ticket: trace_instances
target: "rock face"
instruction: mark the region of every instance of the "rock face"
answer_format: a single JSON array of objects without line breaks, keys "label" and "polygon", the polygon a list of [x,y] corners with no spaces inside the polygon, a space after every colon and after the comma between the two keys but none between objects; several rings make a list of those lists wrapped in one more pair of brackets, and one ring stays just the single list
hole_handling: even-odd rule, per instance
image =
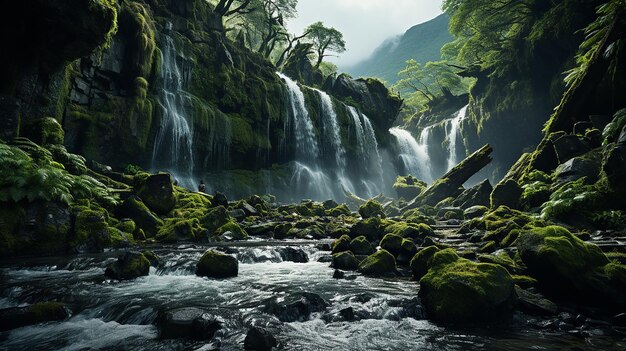
[{"label": "rock face", "polygon": [[159,337],[162,339],[187,338],[198,340],[208,340],[212,339],[214,335],[222,326],[219,320],[202,309],[191,307],[186,308],[178,308],[170,310],[166,310],[160,311],[157,321],[157,326],[159,330]]},{"label": "rock face", "polygon": [[226,278],[238,276],[238,262],[236,258],[232,256],[213,251],[207,251],[201,258],[197,264],[196,271],[196,275],[214,278]]},{"label": "rock face", "polygon": [[169,174],[163,173],[151,175],[139,186],[138,195],[141,198],[148,208],[158,214],[164,215],[171,211],[176,205],[176,197],[175,197],[171,178]]},{"label": "rock face", "polygon": [[0,310],[0,331],[5,331],[25,326],[44,322],[64,320],[70,316],[70,312],[63,303],[55,302],[41,302],[25,307],[18,307],[3,309]]},{"label": "rock face", "polygon": [[488,321],[507,316],[514,306],[516,297],[513,280],[507,271],[499,265],[483,263],[475,263],[457,256],[451,248],[435,253],[432,259],[432,266],[426,275],[421,278],[419,295],[430,318],[440,322],[471,323],[482,321]]},{"label": "rock face", "polygon": [[137,252],[128,252],[119,256],[117,261],[111,264],[106,268],[105,273],[106,276],[114,279],[123,280],[130,280],[141,276],[145,276],[149,274],[149,269],[151,265],[150,261],[141,253]]}]

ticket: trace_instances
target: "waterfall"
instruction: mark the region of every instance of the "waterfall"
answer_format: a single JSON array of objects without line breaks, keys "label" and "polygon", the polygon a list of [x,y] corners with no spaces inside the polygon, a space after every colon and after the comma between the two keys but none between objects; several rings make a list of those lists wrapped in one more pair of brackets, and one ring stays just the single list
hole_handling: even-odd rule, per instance
[{"label": "waterfall", "polygon": [[447,165],[447,169],[448,171],[452,168],[457,165],[458,161],[457,152],[457,140],[461,137],[460,132],[460,128],[461,122],[465,119],[468,107],[468,104],[458,111],[456,116],[450,120],[449,124],[446,128],[447,134],[446,140],[448,141],[448,147],[449,155]]},{"label": "waterfall", "polygon": [[430,158],[428,154],[427,146],[429,129],[427,127],[422,131],[419,142],[407,131],[398,127],[394,127],[388,131],[396,138],[398,147],[400,152],[399,156],[404,167],[404,171],[409,174],[413,175],[430,184],[433,181],[431,171]]},{"label": "waterfall", "polygon": [[383,172],[376,138],[373,127],[368,117],[360,113],[354,106],[347,106],[349,114],[352,118],[354,127],[358,153],[361,161],[361,171],[368,175],[361,178],[361,183],[366,190],[365,192],[368,197],[373,197],[379,193],[383,182],[382,177]]},{"label": "waterfall", "polygon": [[313,124],[306,108],[305,98],[303,93],[297,83],[282,73],[278,72],[277,74],[286,84],[288,90],[290,103],[292,112],[290,121],[286,121],[286,135],[294,131],[296,142],[296,159],[313,161],[317,160],[319,153],[317,141],[315,137]]},{"label": "waterfall", "polygon": [[337,116],[331,97],[325,92],[316,89],[312,89],[317,93],[320,98],[322,117],[322,129],[323,141],[322,145],[330,145],[334,154],[334,158],[335,166],[341,169],[345,167],[345,149],[344,149],[341,141]]},{"label": "waterfall", "polygon": [[193,152],[193,134],[191,117],[185,107],[185,103],[188,96],[184,90],[184,79],[187,73],[177,64],[177,53],[172,36],[166,35],[162,52],[162,57],[160,70],[162,81],[162,85],[159,96],[159,103],[163,111],[162,115],[161,124],[156,136],[152,158],[152,166],[155,170],[168,171],[185,187],[194,188],[195,184],[192,178],[194,165]]}]

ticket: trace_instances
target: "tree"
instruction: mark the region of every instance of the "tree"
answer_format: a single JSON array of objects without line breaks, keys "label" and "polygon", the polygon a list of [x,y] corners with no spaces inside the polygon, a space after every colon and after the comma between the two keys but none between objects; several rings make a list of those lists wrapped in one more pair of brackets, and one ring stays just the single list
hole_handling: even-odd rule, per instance
[{"label": "tree", "polygon": [[305,31],[309,33],[308,38],[312,43],[317,55],[317,60],[315,66],[318,69],[324,57],[333,56],[328,54],[328,52],[342,53],[346,51],[346,44],[343,38],[343,34],[334,28],[330,27],[325,27],[322,22],[317,22],[310,25]]},{"label": "tree", "polygon": [[253,0],[219,0],[219,2],[217,3],[214,11],[219,14],[223,17],[227,17],[236,14],[241,14],[246,13],[253,10],[249,9],[249,8]]},{"label": "tree", "polygon": [[285,20],[295,17],[297,13],[296,8],[297,4],[297,0],[262,0],[262,8],[263,20],[260,24],[260,30],[262,34],[262,40],[258,51],[265,57],[269,58],[279,42],[283,42],[290,38],[285,26]]}]

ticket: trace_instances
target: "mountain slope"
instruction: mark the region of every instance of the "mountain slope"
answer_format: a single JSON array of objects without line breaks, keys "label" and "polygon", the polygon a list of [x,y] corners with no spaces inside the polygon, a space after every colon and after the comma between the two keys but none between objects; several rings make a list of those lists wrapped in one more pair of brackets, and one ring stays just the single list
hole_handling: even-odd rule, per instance
[{"label": "mountain slope", "polygon": [[397,82],[397,73],[405,67],[405,62],[410,59],[414,59],[421,63],[425,63],[429,61],[438,61],[440,58],[440,49],[446,43],[451,41],[452,37],[448,30],[449,18],[445,13],[431,20],[415,26],[406,31],[403,35],[388,39],[379,46],[369,58],[353,66],[345,68],[345,71],[355,77],[377,77],[391,84]]}]

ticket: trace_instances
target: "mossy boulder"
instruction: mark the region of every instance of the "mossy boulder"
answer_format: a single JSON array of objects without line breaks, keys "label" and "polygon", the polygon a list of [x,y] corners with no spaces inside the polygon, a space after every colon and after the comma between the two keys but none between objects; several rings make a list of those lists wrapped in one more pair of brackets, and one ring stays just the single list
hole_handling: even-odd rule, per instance
[{"label": "mossy boulder", "polygon": [[489,211],[489,208],[485,206],[479,205],[475,206],[473,206],[468,208],[464,210],[463,215],[464,219],[470,219],[482,217],[483,215]]},{"label": "mossy boulder", "polygon": [[108,213],[105,209],[94,207],[96,208],[79,208],[74,223],[74,237],[70,244],[72,248],[79,252],[97,252],[126,240],[122,233],[117,229],[109,227],[108,220]]},{"label": "mossy boulder", "polygon": [[377,276],[392,275],[396,275],[396,262],[394,256],[386,250],[382,249],[371,255],[362,261],[360,263],[358,267],[359,272],[365,275]]},{"label": "mossy boulder", "polygon": [[235,257],[218,252],[210,250],[205,252],[198,262],[196,268],[196,273],[198,276],[202,276],[214,278],[226,278],[238,276],[238,262]]},{"label": "mossy boulder", "polygon": [[543,228],[536,228],[523,232],[517,240],[517,246],[522,261],[527,266],[531,276],[537,279],[540,287],[547,294],[560,299],[572,300],[589,305],[601,305],[624,306],[626,301],[621,290],[626,283],[626,279],[617,272],[623,272],[624,266],[610,261],[598,246],[584,242],[572,234],[565,228],[557,226],[550,226]]},{"label": "mossy boulder", "polygon": [[359,236],[365,236],[369,242],[378,242],[385,235],[384,228],[388,223],[384,220],[377,217],[374,217],[363,220],[361,220],[354,224],[350,229],[350,237],[355,238]]},{"label": "mossy boulder", "polygon": [[396,261],[398,265],[408,265],[418,250],[416,244],[410,239],[403,239],[401,244],[401,248],[400,252],[396,257]]},{"label": "mossy boulder", "polygon": [[384,218],[386,217],[383,206],[378,202],[374,200],[368,200],[367,202],[359,207],[359,213],[363,219],[366,219],[375,217]]},{"label": "mossy boulder", "polygon": [[519,183],[513,179],[508,179],[497,184],[492,193],[491,194],[491,208],[496,208],[503,205],[512,208],[517,208],[520,206],[520,202],[523,190]]},{"label": "mossy boulder", "polygon": [[237,222],[231,221],[218,228],[215,232],[216,235],[221,236],[227,236],[234,240],[245,240],[248,238],[248,234]]},{"label": "mossy boulder", "polygon": [[156,238],[159,242],[174,243],[180,241],[194,241],[202,237],[202,233],[206,230],[200,225],[200,221],[196,218],[182,218],[176,217],[166,219],[163,224],[159,229]]},{"label": "mossy boulder", "polygon": [[371,244],[367,239],[365,236],[361,236],[354,238],[350,243],[350,251],[357,255],[368,255],[372,253],[373,253],[374,249]]},{"label": "mossy boulder", "polygon": [[333,254],[338,253],[345,251],[349,251],[350,249],[351,238],[347,235],[342,235],[339,239],[335,240],[331,245],[331,249]]},{"label": "mossy boulder", "polygon": [[32,325],[44,322],[64,320],[70,316],[70,312],[64,303],[56,302],[40,302],[29,306],[8,308],[0,310],[0,332],[14,329],[29,325]]},{"label": "mossy boulder", "polygon": [[151,265],[150,261],[141,253],[137,252],[126,252],[118,257],[117,261],[110,264],[105,271],[105,275],[110,278],[120,280],[127,280],[134,279],[141,276],[145,276],[149,274],[149,269]]},{"label": "mossy boulder", "polygon": [[131,196],[122,203],[116,210],[118,217],[132,219],[140,229],[141,229],[150,237],[154,237],[157,233],[159,228],[163,223],[160,218],[151,211],[148,208],[138,196]]},{"label": "mossy boulder", "polygon": [[348,216],[352,214],[349,208],[344,204],[342,204],[328,210],[326,210],[326,214],[330,216],[337,217],[341,216],[343,215]]},{"label": "mossy boulder", "polygon": [[434,236],[434,231],[429,225],[422,223],[417,224],[411,223],[400,222],[396,222],[389,225],[384,228],[385,233],[397,235],[401,237],[418,241],[430,236]]},{"label": "mossy boulder", "polygon": [[65,136],[64,131],[60,123],[54,117],[45,117],[33,121],[24,129],[26,138],[27,137],[37,144],[44,145],[54,144],[63,145]]},{"label": "mossy boulder", "polygon": [[232,218],[229,214],[226,208],[222,206],[217,206],[209,211],[201,220],[201,225],[211,231],[214,231],[230,222]]},{"label": "mossy boulder", "polygon": [[421,194],[427,187],[427,183],[420,180],[413,176],[409,175],[410,176],[398,176],[393,186],[394,191],[395,190],[398,197],[406,200],[410,200]]},{"label": "mossy boulder", "polygon": [[359,261],[352,252],[348,251],[344,251],[332,255],[332,267],[336,269],[347,270],[356,270],[359,265]]},{"label": "mossy boulder", "polygon": [[390,253],[395,257],[399,255],[402,249],[402,245],[403,237],[393,234],[386,234],[380,242],[380,247],[385,250],[386,250]]},{"label": "mossy boulder", "polygon": [[421,279],[428,271],[432,265],[432,260],[434,256],[440,249],[435,246],[429,246],[422,249],[416,253],[410,262],[410,267],[413,273],[413,277],[417,280]]},{"label": "mossy boulder", "polygon": [[176,205],[177,202],[170,174],[165,173],[161,173],[159,174],[151,175],[145,179],[139,187],[137,193],[148,208],[158,214],[164,215],[170,212]]},{"label": "mossy boulder", "polygon": [[421,278],[419,295],[425,307],[429,317],[440,322],[465,323],[471,323],[496,320],[508,316],[515,304],[516,298],[513,280],[508,272],[502,267],[498,265],[485,263],[477,263],[461,258],[451,249],[436,252],[432,258],[431,267],[426,275]]}]

